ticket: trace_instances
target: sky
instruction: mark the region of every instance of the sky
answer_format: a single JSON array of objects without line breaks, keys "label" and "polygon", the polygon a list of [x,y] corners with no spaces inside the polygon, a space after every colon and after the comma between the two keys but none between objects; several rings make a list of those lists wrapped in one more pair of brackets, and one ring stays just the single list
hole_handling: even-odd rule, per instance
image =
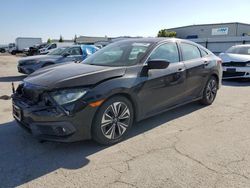
[{"label": "sky", "polygon": [[165,0],[1,0],[0,7],[0,44],[7,44],[14,41],[18,37],[41,37],[45,43],[48,38],[57,39],[62,35],[64,39],[73,39],[75,35],[94,36],[106,36],[110,37],[125,36],[138,36],[151,37],[156,36],[159,30],[162,29],[197,24],[236,22],[250,23],[250,0],[210,0],[206,1],[184,0],[173,1]]}]

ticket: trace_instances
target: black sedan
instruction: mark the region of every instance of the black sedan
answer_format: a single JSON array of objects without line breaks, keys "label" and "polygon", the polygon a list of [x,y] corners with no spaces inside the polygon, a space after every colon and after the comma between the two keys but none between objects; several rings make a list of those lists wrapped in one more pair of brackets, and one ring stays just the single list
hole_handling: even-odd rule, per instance
[{"label": "black sedan", "polygon": [[83,63],[77,64],[67,64],[51,66],[37,71],[25,79],[23,83],[19,85],[16,91],[13,95],[13,114],[18,123],[27,130],[40,139],[56,141],[68,142],[92,138],[99,143],[104,144],[113,144],[119,142],[125,137],[135,121],[139,121],[146,118],[193,101],[199,101],[203,104],[208,105],[212,104],[221,83],[222,70],[221,69],[221,60],[208,50],[201,46],[185,40],[175,39],[149,38],[145,39],[137,39],[120,41],[109,45],[100,50],[88,58]]}]

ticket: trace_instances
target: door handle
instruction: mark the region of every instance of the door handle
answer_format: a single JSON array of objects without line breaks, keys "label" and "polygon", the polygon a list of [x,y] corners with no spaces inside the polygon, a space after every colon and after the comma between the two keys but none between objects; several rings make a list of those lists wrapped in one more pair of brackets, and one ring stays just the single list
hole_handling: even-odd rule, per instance
[{"label": "door handle", "polygon": [[210,62],[211,61],[204,61],[205,66],[207,66]]},{"label": "door handle", "polygon": [[185,68],[180,68],[179,67],[178,72],[182,72],[185,71]]}]

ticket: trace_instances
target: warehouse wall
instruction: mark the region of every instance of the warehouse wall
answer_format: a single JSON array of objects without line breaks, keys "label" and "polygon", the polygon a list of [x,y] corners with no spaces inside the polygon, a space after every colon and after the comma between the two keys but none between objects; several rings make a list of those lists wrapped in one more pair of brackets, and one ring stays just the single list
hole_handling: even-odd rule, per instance
[{"label": "warehouse wall", "polygon": [[237,36],[241,36],[245,33],[250,35],[250,26],[248,25],[244,25],[240,24],[239,23],[238,28]]},{"label": "warehouse wall", "polygon": [[[221,38],[225,37],[242,36],[244,32],[245,33],[249,33],[250,35],[250,26],[249,24],[235,23],[226,23],[224,24],[218,24],[200,25],[196,25],[181,27],[168,29],[168,30],[177,32],[177,37],[180,38],[186,39],[189,36],[195,35],[199,37],[197,38]],[[226,35],[212,35],[212,29],[216,29],[217,28],[228,28],[228,34]]]},{"label": "warehouse wall", "polygon": [[[177,33],[177,37],[180,38],[186,39],[189,36],[193,35],[197,35],[199,37],[197,38],[202,38],[225,37],[225,35],[215,35],[217,36],[212,35],[212,29],[218,28],[222,28],[227,27],[228,29],[228,35],[226,36],[236,36],[237,23],[232,23],[230,24],[221,24],[203,25],[196,25],[184,27],[168,29],[171,31],[175,31]],[[250,26],[248,26],[249,27],[250,29]],[[244,29],[243,27],[242,29]]]}]

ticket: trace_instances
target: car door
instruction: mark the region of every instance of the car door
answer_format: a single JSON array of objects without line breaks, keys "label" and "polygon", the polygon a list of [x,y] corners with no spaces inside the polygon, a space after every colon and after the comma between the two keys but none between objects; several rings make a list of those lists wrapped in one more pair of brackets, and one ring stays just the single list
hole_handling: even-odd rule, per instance
[{"label": "car door", "polygon": [[185,99],[186,79],[186,72],[185,68],[184,63],[180,61],[179,51],[176,43],[172,42],[162,44],[155,48],[150,56],[149,56],[148,60],[154,60],[158,59],[165,60],[170,62],[169,66],[165,69],[156,70],[158,69],[148,70],[148,75],[145,76],[147,77],[142,87],[139,95],[139,99],[141,103],[144,116],[149,116],[164,110],[169,107],[173,106],[184,101]]},{"label": "car door", "polygon": [[205,77],[204,71],[205,73],[206,60],[201,57],[201,53],[199,49],[196,45],[188,43],[182,42],[179,45],[181,50],[181,54],[183,62],[184,63],[186,68],[187,84],[187,88],[186,92],[190,99],[197,97],[200,93],[202,89],[204,84],[203,84]]}]

